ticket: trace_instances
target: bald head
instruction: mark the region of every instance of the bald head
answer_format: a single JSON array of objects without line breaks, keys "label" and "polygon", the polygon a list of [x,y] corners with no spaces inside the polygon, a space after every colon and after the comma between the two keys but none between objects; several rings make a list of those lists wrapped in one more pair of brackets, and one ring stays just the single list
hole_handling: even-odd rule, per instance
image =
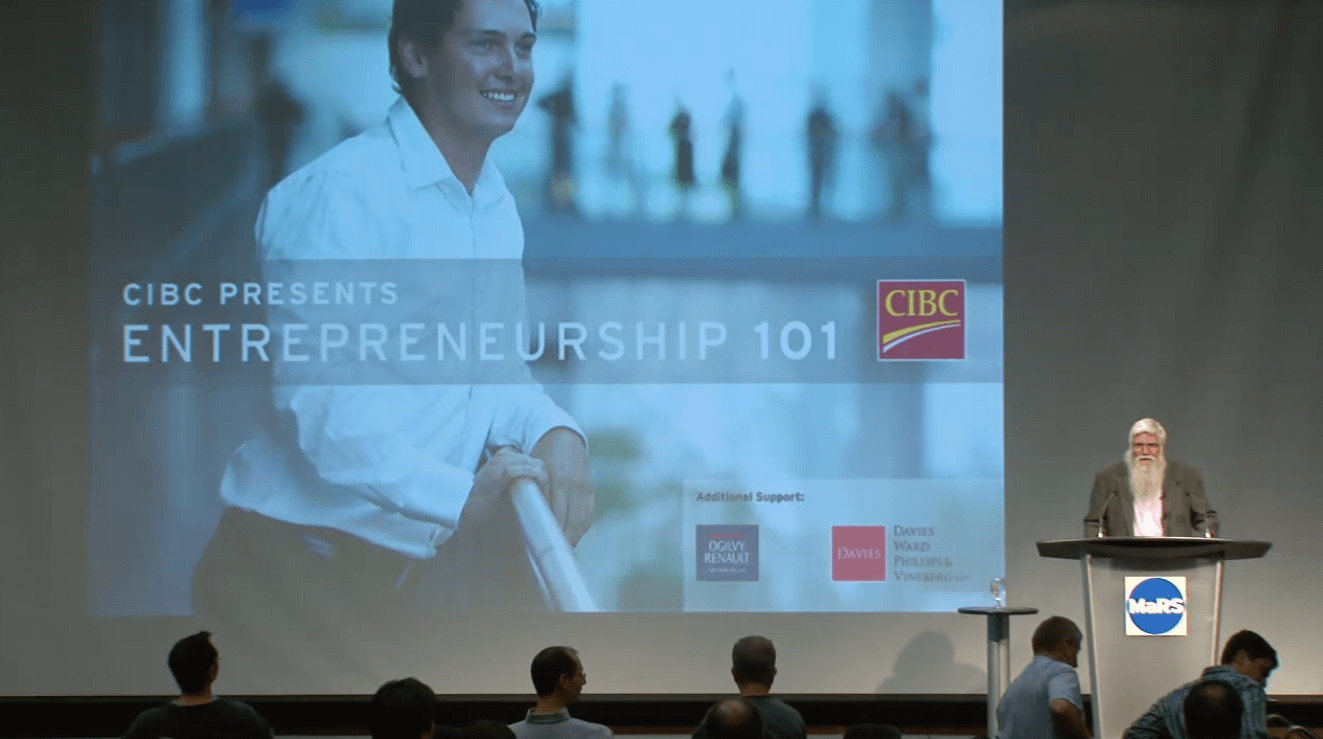
[{"label": "bald head", "polygon": [[708,739],[763,739],[763,726],[761,716],[756,706],[746,699],[726,699],[714,704],[707,713],[703,722],[704,733]]},{"label": "bald head", "polygon": [[1201,682],[1192,687],[1182,703],[1187,735],[1190,739],[1237,739],[1240,735],[1243,707],[1243,702],[1235,688],[1224,682],[1211,680]]}]

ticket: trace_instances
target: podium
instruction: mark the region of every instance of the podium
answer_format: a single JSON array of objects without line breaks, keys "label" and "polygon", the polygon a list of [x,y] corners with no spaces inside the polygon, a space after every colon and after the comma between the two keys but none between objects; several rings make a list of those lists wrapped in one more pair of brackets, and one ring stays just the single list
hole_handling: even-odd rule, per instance
[{"label": "podium", "polygon": [[1156,700],[1172,690],[1197,678],[1205,667],[1219,663],[1220,617],[1224,561],[1262,557],[1272,545],[1266,542],[1186,537],[1092,537],[1076,539],[1037,542],[1039,554],[1043,557],[1080,560],[1083,568],[1085,627],[1092,691],[1093,729],[1095,739],[1118,739]]}]

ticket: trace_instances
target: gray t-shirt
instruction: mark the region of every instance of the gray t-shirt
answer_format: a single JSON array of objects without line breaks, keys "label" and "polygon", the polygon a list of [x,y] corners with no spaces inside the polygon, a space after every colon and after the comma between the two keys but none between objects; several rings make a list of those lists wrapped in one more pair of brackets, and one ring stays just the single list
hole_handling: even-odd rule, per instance
[{"label": "gray t-shirt", "polygon": [[1078,676],[1075,668],[1044,655],[1036,655],[1026,668],[1008,687],[997,708],[999,730],[997,739],[1057,739],[1050,707],[1051,702],[1063,698],[1082,711],[1082,699]]},{"label": "gray t-shirt", "polygon": [[567,708],[553,714],[537,714],[530,708],[525,720],[509,725],[518,739],[613,739],[613,732],[606,726],[570,717]]}]

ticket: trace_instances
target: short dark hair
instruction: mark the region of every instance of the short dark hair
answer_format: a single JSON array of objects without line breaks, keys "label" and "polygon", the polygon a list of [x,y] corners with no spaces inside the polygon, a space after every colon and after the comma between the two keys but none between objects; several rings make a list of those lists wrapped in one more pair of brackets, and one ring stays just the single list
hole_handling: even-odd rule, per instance
[{"label": "short dark hair", "polygon": [[1192,687],[1183,700],[1183,711],[1187,736],[1191,739],[1236,739],[1240,734],[1243,709],[1243,702],[1235,688],[1226,682],[1214,680],[1206,680],[1198,683]]},{"label": "short dark hair", "polygon": [[573,676],[578,668],[577,653],[572,647],[554,646],[541,650],[533,660],[530,671],[536,694],[540,697],[548,696],[556,691],[561,676]]},{"label": "short dark hair", "polygon": [[1222,653],[1221,664],[1230,664],[1234,661],[1237,654],[1242,651],[1246,652],[1249,658],[1253,660],[1270,658],[1275,668],[1279,664],[1276,651],[1261,635],[1249,630],[1242,630],[1229,638]]},{"label": "short dark hair", "polygon": [[1067,618],[1059,616],[1052,616],[1040,623],[1034,632],[1031,641],[1031,646],[1034,653],[1049,651],[1068,641],[1078,644],[1082,642],[1082,633],[1076,624]]},{"label": "short dark hair", "polygon": [[903,733],[896,726],[884,724],[857,724],[848,728],[844,734],[843,739],[901,739]]},{"label": "short dark hair", "polygon": [[377,690],[371,701],[369,709],[369,720],[370,734],[373,739],[416,739],[434,726],[436,707],[436,696],[431,688],[416,678],[411,677],[388,681]]},{"label": "short dark hair", "polygon": [[732,665],[738,678],[746,682],[764,686],[772,686],[776,673],[776,651],[772,640],[756,635],[742,638],[736,642],[732,650]]},{"label": "short dark hair", "polygon": [[710,707],[703,720],[703,733],[707,739],[763,739],[763,721],[757,706],[746,698],[722,700]]},{"label": "short dark hair", "polygon": [[482,719],[474,722],[459,730],[459,739],[516,739],[516,735],[508,725],[489,719]]},{"label": "short dark hair", "polygon": [[210,672],[217,662],[218,651],[210,641],[211,634],[206,631],[200,631],[178,641],[170,650],[167,661],[170,671],[183,694],[195,694],[201,692],[206,686],[211,677]]},{"label": "short dark hair", "polygon": [[[429,50],[434,50],[444,36],[453,26],[461,4],[464,0],[394,0],[388,40],[389,50],[389,71],[394,83],[394,91],[409,99],[415,81],[404,67],[399,48],[402,41],[406,39],[411,40]],[[529,12],[532,27],[536,31],[541,8],[537,0],[524,0]]]}]

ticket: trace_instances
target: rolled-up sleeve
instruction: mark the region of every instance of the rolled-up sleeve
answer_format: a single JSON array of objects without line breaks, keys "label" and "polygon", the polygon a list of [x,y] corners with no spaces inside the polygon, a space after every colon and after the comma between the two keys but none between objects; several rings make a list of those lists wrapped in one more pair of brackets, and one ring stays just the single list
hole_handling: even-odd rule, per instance
[{"label": "rolled-up sleeve", "polygon": [[[506,363],[501,369],[503,382],[486,386],[485,390],[492,394],[494,412],[487,442],[489,447],[515,446],[527,454],[545,434],[555,428],[566,428],[576,433],[586,442],[586,435],[572,417],[555,403],[535,380],[525,360]],[[479,314],[488,317],[511,332],[516,343],[527,341],[540,347],[541,352],[556,351],[549,346],[553,337],[537,327],[538,322],[529,315],[526,283],[521,261],[517,259],[485,260],[480,270],[481,292]]]},{"label": "rolled-up sleeve", "polygon": [[[411,383],[358,385],[341,382],[357,369],[333,366],[325,347],[319,347],[316,326],[328,311],[309,305],[297,306],[286,303],[268,310],[268,321],[307,326],[302,351],[316,361],[291,361],[279,350],[272,352],[275,409],[292,417],[298,448],[322,479],[349,490],[387,510],[454,530],[473,482],[472,471],[447,463],[425,449],[424,429],[435,429],[435,424],[420,423],[423,416],[455,412],[455,403],[447,403],[447,393],[463,392],[451,387],[429,387]],[[346,173],[318,172],[287,180],[269,194],[257,221],[256,236],[265,280],[289,284],[303,281],[308,275],[327,274],[327,260],[353,260],[385,252],[385,242],[393,237],[368,193]]]},{"label": "rolled-up sleeve", "polygon": [[1072,669],[1064,669],[1058,671],[1049,678],[1047,685],[1048,700],[1049,704],[1053,701],[1060,699],[1067,700],[1078,709],[1083,710],[1081,691],[1077,673]]}]

